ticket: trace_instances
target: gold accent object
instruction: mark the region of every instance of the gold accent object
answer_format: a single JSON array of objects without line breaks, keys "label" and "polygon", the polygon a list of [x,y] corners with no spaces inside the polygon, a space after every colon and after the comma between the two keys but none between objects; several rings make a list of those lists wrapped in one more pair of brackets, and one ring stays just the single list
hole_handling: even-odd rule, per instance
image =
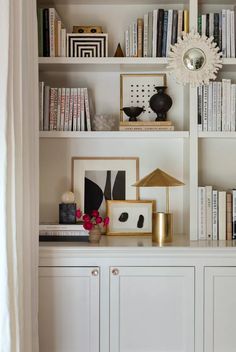
[{"label": "gold accent object", "polygon": [[164,244],[165,243],[172,242],[173,238],[173,218],[172,214],[168,213],[163,213],[159,212],[153,214],[153,226],[152,241],[160,245]]}]

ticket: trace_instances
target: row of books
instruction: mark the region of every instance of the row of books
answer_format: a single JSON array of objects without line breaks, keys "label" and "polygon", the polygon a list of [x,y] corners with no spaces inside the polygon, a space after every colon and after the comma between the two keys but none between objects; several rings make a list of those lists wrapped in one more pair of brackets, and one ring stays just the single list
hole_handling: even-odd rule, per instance
[{"label": "row of books", "polygon": [[223,79],[222,82],[212,82],[208,85],[199,86],[197,90],[198,98],[198,131],[236,131],[236,84],[232,84],[230,79]]},{"label": "row of books", "polygon": [[220,191],[214,190],[212,186],[206,186],[204,187],[198,187],[198,235],[200,240],[212,239],[213,240],[229,240],[236,239],[236,190],[228,191]]},{"label": "row of books", "polygon": [[145,14],[143,18],[138,18],[136,22],[131,23],[125,33],[125,53],[126,57],[167,57],[170,49],[170,45],[176,44],[178,36],[181,36],[183,31],[188,32],[189,30],[189,14],[188,10],[172,10],[156,9],[153,11]]},{"label": "row of books", "polygon": [[38,33],[39,57],[66,57],[66,30],[55,8],[38,8]]},{"label": "row of books", "polygon": [[235,16],[235,10],[224,9],[219,13],[212,13],[204,14],[198,17],[198,32],[203,35],[209,37],[213,36],[215,41],[219,47],[222,54],[224,58],[228,58],[232,57],[234,58],[236,53],[235,50],[235,33],[236,29]]},{"label": "row of books", "polygon": [[43,82],[39,82],[39,127],[41,131],[91,131],[91,117],[88,90],[87,88],[51,88]]}]

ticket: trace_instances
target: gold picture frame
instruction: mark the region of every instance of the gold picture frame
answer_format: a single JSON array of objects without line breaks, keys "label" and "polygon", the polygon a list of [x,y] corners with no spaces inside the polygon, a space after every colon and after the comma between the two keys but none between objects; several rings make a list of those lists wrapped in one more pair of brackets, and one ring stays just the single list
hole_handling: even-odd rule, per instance
[{"label": "gold picture frame", "polygon": [[155,200],[133,200],[117,201],[109,200],[106,202],[107,208],[107,215],[110,219],[106,234],[116,236],[139,236],[152,235],[152,224],[153,212],[155,209]]},{"label": "gold picture frame", "polygon": [[154,74],[150,73],[148,74],[121,74],[120,77],[120,121],[126,121],[129,119],[122,110],[123,107],[137,106],[145,108],[145,115],[140,115],[139,120],[146,121],[155,120],[156,116],[155,112],[152,111],[149,105],[149,101],[152,95],[156,93],[155,86],[166,86],[166,74],[162,73]]}]

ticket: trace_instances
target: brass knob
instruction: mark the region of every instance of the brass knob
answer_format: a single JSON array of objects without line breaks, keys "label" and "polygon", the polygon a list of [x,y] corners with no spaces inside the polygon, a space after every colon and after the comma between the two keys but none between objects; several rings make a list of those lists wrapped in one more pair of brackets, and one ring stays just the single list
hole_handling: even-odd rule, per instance
[{"label": "brass knob", "polygon": [[119,275],[119,270],[117,268],[113,268],[115,269],[112,269],[112,274],[116,276]]},{"label": "brass knob", "polygon": [[92,269],[92,275],[94,276],[98,276],[99,274],[99,273],[98,269],[94,269],[93,271]]}]

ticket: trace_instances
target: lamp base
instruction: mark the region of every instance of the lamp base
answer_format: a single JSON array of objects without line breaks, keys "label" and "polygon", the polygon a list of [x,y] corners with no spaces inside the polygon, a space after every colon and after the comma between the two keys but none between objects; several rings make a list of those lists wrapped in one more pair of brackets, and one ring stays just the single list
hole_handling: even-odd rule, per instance
[{"label": "lamp base", "polygon": [[152,241],[156,243],[161,244],[165,243],[172,242],[173,236],[173,218],[172,214],[168,213],[163,213],[159,212],[153,214],[153,226]]}]

